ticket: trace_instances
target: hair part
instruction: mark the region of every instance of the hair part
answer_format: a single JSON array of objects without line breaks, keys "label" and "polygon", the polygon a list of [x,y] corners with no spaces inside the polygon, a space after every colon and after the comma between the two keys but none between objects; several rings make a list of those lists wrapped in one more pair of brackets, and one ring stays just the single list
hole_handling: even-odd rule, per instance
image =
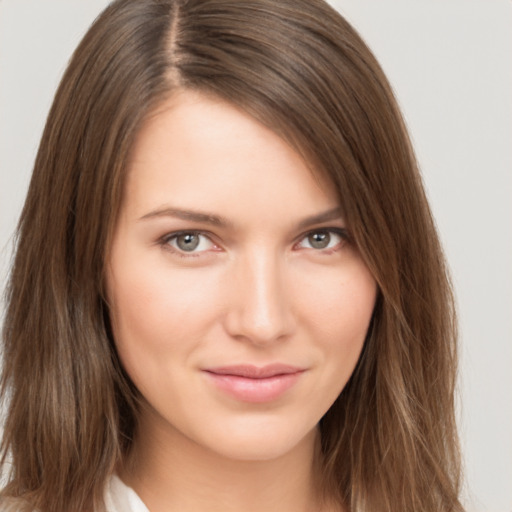
[{"label": "hair part", "polygon": [[456,334],[453,301],[446,267],[407,132],[390,87],[378,63],[359,36],[339,14],[320,0],[117,0],[95,22],[75,52],[56,95],[41,142],[18,230],[16,257],[11,274],[3,336],[2,396],[9,401],[2,447],[3,461],[12,460],[12,472],[3,496],[22,497],[40,512],[100,509],[106,479],[127,459],[136,427],[138,392],[122,369],[113,344],[104,289],[105,264],[122,197],[131,148],[143,120],[177,89],[190,89],[218,97],[244,110],[290,143],[320,176],[328,178],[338,193],[354,242],[379,285],[379,295],[363,352],[351,380],[321,422],[324,491],[352,511],[459,511],[459,460],[453,402],[456,373]]}]

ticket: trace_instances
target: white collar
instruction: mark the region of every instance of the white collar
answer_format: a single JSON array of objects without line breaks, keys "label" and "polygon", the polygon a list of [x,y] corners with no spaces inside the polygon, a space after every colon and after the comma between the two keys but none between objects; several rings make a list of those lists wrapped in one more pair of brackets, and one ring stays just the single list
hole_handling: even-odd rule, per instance
[{"label": "white collar", "polygon": [[148,509],[133,489],[124,484],[118,476],[113,475],[107,483],[104,496],[106,511],[109,512],[149,512]]}]

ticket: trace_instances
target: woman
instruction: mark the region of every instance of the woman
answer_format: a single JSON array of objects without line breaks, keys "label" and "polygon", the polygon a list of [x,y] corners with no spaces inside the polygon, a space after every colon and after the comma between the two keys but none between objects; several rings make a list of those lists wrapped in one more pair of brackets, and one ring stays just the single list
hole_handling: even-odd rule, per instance
[{"label": "woman", "polygon": [[459,467],[453,405],[456,354],[453,305],[444,261],[407,134],[388,83],[371,53],[348,23],[322,1],[221,0],[121,0],[112,3],[96,21],[76,51],[62,81],[47,122],[20,225],[4,331],[3,397],[9,397],[2,456],[12,464],[3,493],[7,507],[45,512],[105,510],[230,510],[443,511],[462,510],[458,500]]}]

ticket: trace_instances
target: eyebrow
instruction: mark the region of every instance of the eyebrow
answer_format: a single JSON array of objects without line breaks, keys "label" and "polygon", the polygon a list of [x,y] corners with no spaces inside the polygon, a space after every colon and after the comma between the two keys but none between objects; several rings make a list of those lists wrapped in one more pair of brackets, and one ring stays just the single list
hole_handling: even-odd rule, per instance
[{"label": "eyebrow", "polygon": [[335,220],[343,219],[343,212],[341,207],[337,207],[326,211],[306,218],[299,222],[298,227],[299,229],[303,229],[316,224],[319,224]]},{"label": "eyebrow", "polygon": [[[224,217],[208,212],[193,210],[188,210],[170,207],[166,207],[149,212],[141,217],[139,221],[163,217],[172,217],[188,221],[208,224],[219,227],[231,227],[233,224]],[[304,229],[310,226],[334,220],[338,220],[343,218],[343,213],[341,207],[334,208],[308,217],[301,220],[298,225],[298,229]]]},{"label": "eyebrow", "polygon": [[231,226],[231,222],[224,218],[215,214],[211,213],[193,210],[187,210],[169,207],[162,208],[152,211],[140,218],[139,221],[155,218],[164,217],[172,217],[188,221],[208,224],[221,227],[227,227]]}]

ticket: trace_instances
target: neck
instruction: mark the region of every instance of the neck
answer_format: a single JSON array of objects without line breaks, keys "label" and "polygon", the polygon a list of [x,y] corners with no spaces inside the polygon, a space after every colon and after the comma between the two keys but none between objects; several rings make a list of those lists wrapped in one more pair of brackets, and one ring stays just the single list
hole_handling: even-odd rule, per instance
[{"label": "neck", "polygon": [[321,503],[317,482],[319,455],[319,433],[315,429],[292,450],[278,457],[267,460],[235,460],[203,447],[177,432],[155,426],[155,422],[147,422],[142,419],[129,462],[121,471],[122,479],[136,491],[151,512],[218,512],[242,511],[247,512],[299,512],[328,510]]}]

